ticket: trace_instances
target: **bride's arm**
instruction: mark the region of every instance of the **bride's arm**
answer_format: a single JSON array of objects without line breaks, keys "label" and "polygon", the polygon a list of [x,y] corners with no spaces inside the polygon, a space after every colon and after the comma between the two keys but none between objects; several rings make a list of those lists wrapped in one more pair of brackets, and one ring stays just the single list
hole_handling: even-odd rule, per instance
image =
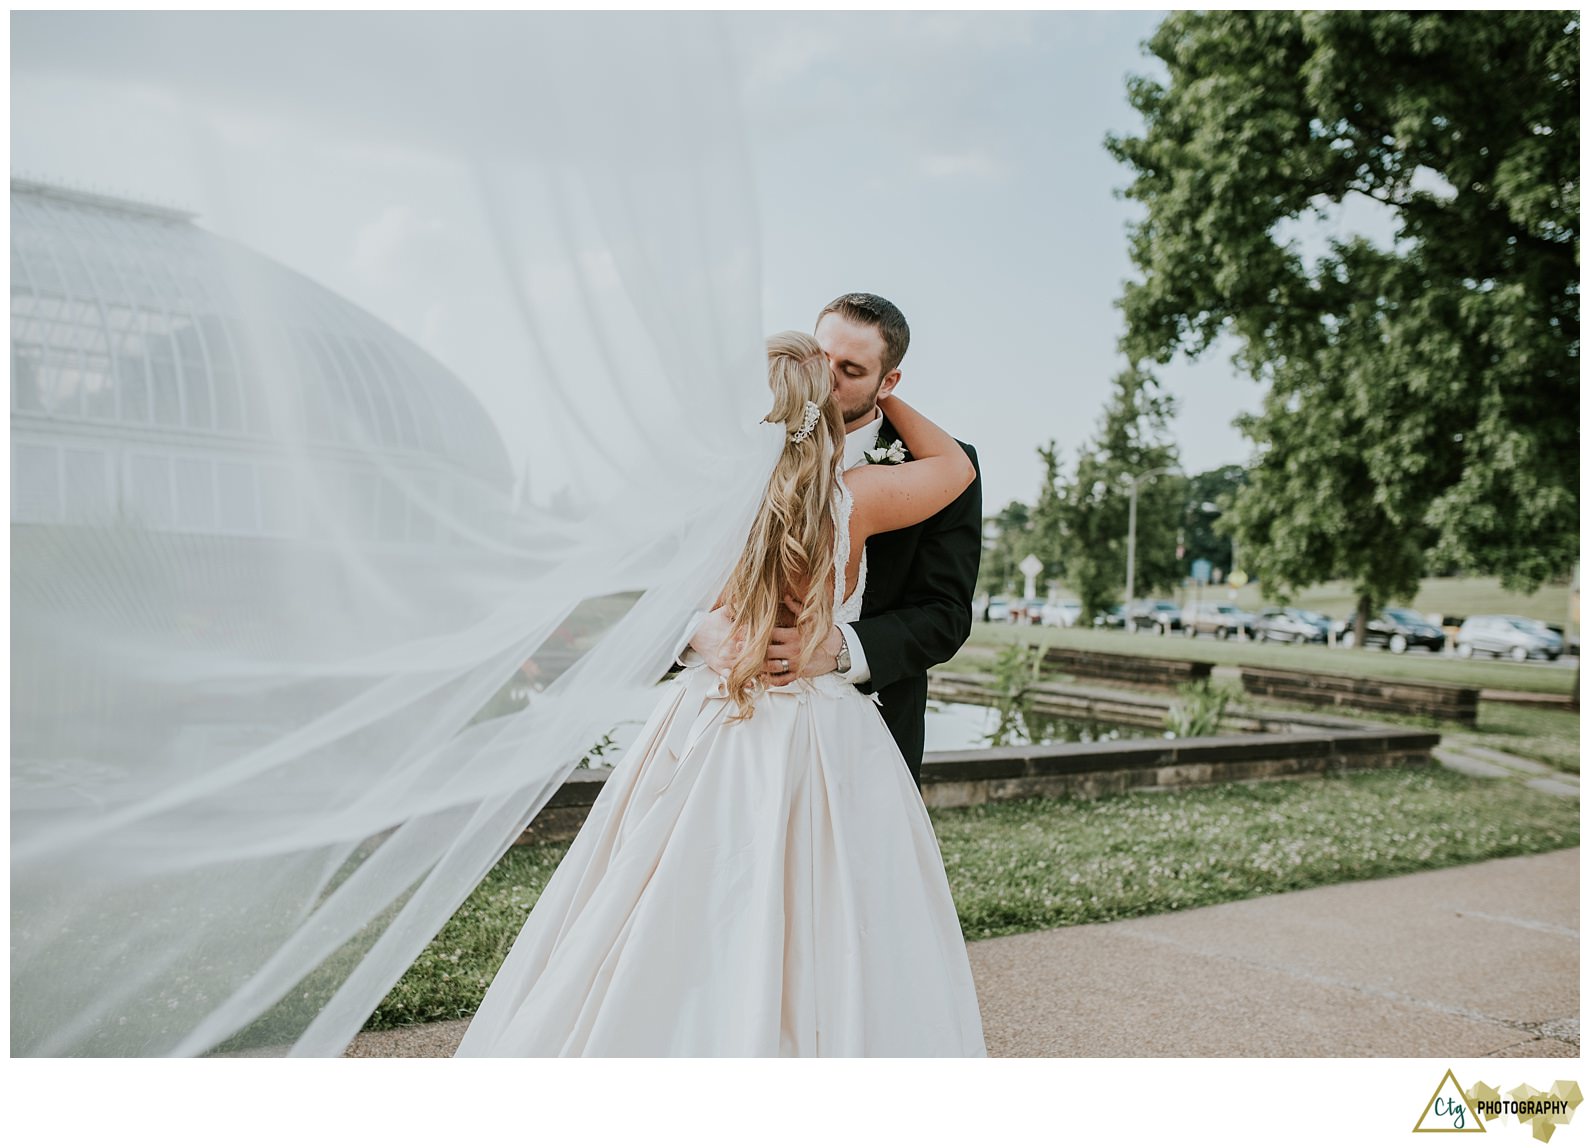
[{"label": "bride's arm", "polygon": [[870,536],[904,528],[924,521],[953,503],[974,481],[977,469],[956,440],[898,397],[888,396],[879,405],[913,457],[903,464],[861,466],[845,474],[855,499],[852,520],[853,537],[859,542]]}]

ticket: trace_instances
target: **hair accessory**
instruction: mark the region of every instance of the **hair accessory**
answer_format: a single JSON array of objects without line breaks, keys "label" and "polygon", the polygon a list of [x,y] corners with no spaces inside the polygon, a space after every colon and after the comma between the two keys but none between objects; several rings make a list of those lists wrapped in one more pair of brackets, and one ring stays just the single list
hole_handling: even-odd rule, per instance
[{"label": "hair accessory", "polygon": [[789,441],[793,443],[799,443],[805,440],[811,433],[821,415],[821,408],[815,401],[807,400],[805,407],[805,416],[799,430],[791,434]]}]

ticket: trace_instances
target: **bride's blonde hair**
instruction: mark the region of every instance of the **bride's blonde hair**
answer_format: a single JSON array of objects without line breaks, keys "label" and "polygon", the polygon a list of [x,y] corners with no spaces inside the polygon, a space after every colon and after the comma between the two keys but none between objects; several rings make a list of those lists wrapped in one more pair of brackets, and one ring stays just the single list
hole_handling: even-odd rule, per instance
[{"label": "bride's blonde hair", "polygon": [[[752,716],[768,645],[787,592],[801,597],[804,605],[794,623],[803,636],[802,650],[789,668],[795,673],[817,652],[833,625],[833,577],[836,543],[831,516],[838,467],[843,456],[844,426],[833,392],[830,366],[814,337],[790,330],[767,340],[769,385],[774,397],[766,421],[785,425],[786,444],[771,476],[745,548],[727,584],[723,598],[734,618],[734,636],[743,639],[742,651],[728,673],[727,692],[738,708],[737,721]],[[820,415],[802,442],[790,441],[806,419],[808,402],[817,404]]]}]

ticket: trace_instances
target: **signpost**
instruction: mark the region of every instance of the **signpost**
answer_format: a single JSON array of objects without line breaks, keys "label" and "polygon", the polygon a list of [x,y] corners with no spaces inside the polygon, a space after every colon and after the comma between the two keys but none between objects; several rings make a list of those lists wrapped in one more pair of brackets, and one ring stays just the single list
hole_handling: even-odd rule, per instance
[{"label": "signpost", "polygon": [[1029,554],[1017,567],[1026,579],[1024,597],[1028,599],[1036,597],[1036,578],[1043,570],[1043,564],[1036,556]]}]

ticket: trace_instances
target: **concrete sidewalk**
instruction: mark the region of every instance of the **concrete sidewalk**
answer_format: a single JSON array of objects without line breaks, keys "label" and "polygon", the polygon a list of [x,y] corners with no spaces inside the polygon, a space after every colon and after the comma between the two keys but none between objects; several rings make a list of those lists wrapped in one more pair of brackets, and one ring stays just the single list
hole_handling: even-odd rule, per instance
[{"label": "concrete sidewalk", "polygon": [[[1338,885],[1118,922],[1077,926],[969,943],[990,1055],[1003,1057],[1298,1056],[1389,1057],[1577,1057],[1579,1053],[1579,852],[1578,848],[1423,873]],[[469,1022],[459,1021],[359,1035],[344,1055],[355,1057],[450,1057]]]}]

